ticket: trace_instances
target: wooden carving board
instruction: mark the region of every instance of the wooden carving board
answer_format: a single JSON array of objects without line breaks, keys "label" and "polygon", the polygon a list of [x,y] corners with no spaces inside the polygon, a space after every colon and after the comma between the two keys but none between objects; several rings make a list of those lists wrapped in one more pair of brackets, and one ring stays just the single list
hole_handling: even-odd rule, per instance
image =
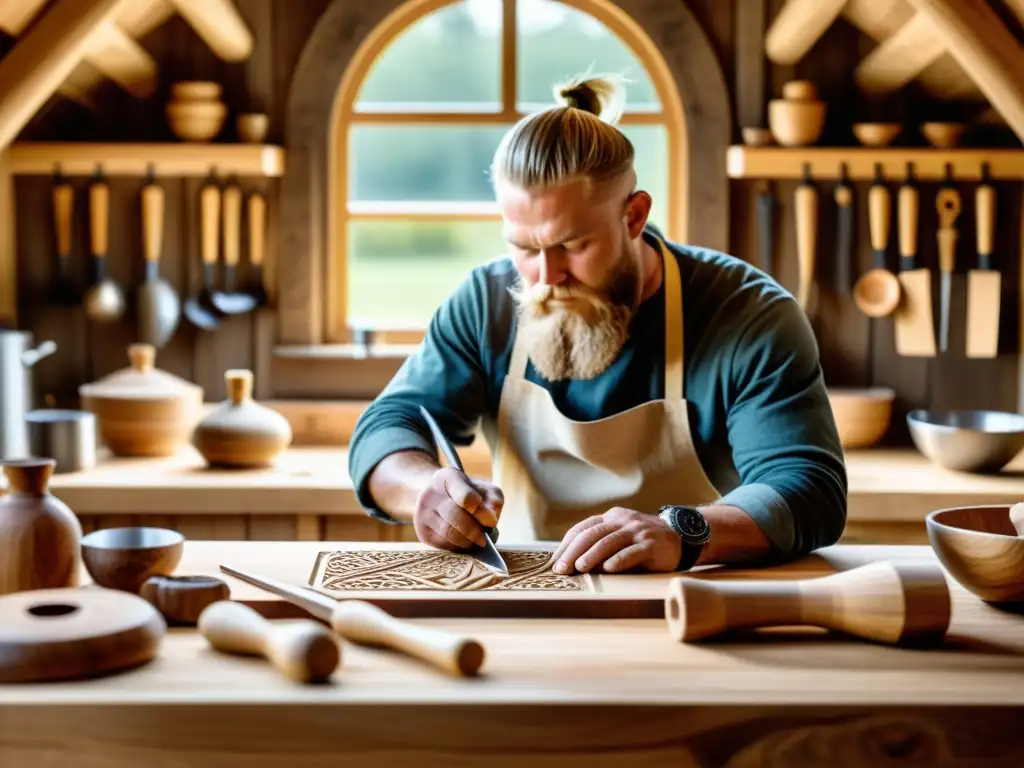
[{"label": "wooden carving board", "polygon": [[[584,574],[565,576],[553,573],[552,548],[519,546],[499,549],[509,566],[510,576],[499,576],[470,556],[423,547],[397,548],[384,546],[379,549],[324,550],[317,555],[307,584],[316,591],[340,599],[364,599],[400,616],[511,617],[664,618],[665,579],[651,580],[643,576]],[[615,579],[618,587],[609,592],[603,580]],[[636,589],[629,589],[628,580],[633,578]]]}]

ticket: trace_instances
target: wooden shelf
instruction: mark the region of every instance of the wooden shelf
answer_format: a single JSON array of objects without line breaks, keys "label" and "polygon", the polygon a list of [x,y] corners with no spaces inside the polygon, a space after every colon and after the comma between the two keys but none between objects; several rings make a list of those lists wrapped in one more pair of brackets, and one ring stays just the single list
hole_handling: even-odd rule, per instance
[{"label": "wooden shelf", "polygon": [[801,179],[807,164],[812,179],[839,178],[843,163],[850,180],[870,180],[874,178],[876,165],[881,165],[883,176],[897,180],[905,177],[908,163],[912,164],[915,177],[921,180],[937,180],[945,178],[947,164],[951,165],[953,180],[966,181],[979,180],[983,163],[988,163],[990,177],[994,179],[1024,180],[1024,150],[969,148],[947,150],[927,148],[816,147],[796,148],[734,146],[727,150],[727,174],[732,179]]},{"label": "wooden shelf", "polygon": [[50,175],[58,167],[67,176],[90,175],[100,166],[107,176],[146,176],[151,165],[156,176],[178,177],[193,176],[204,177],[214,172],[218,175],[281,177],[284,171],[284,149],[278,146],[254,144],[202,143],[145,143],[17,142],[11,146],[11,170],[14,175]]}]

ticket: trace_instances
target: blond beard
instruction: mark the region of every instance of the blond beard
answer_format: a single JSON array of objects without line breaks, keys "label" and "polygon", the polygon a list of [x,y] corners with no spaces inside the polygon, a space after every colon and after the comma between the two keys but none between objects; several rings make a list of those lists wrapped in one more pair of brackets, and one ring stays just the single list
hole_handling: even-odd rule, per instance
[{"label": "blond beard", "polygon": [[[535,368],[546,380],[591,379],[605,371],[615,360],[628,337],[628,327],[634,311],[639,280],[638,267],[628,255],[624,255],[621,267],[617,268],[604,291],[598,292],[583,286],[564,286],[540,284],[524,288],[521,280],[510,292],[518,305],[519,330]],[[560,304],[557,299],[569,300]]]}]

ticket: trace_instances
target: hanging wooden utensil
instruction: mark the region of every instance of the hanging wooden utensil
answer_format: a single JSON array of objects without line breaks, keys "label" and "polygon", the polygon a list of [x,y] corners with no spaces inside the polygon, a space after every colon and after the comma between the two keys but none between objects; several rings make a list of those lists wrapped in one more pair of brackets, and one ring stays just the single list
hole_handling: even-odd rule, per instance
[{"label": "hanging wooden utensil", "polygon": [[226,315],[242,314],[250,311],[257,305],[253,295],[237,291],[236,271],[240,258],[241,213],[242,193],[240,186],[232,181],[223,191],[223,243],[224,247],[223,280],[222,289],[213,293],[211,299],[218,311]]},{"label": "hanging wooden utensil", "polygon": [[0,597],[0,683],[52,681],[97,676],[134,668],[154,659],[167,629],[167,624],[157,609],[143,598],[123,591],[83,587],[24,591]]},{"label": "hanging wooden utensil", "polygon": [[247,217],[249,236],[249,257],[251,273],[250,292],[256,302],[256,305],[261,307],[269,304],[269,299],[264,282],[265,278],[264,271],[266,224],[266,200],[260,192],[254,192],[249,195]]},{"label": "hanging wooden utensil", "polygon": [[995,358],[998,350],[1001,286],[1001,274],[992,264],[995,209],[995,193],[989,177],[987,163],[982,167],[981,182],[977,188],[975,198],[978,268],[969,271],[967,289],[968,308],[967,323],[966,356],[970,358]]},{"label": "hanging wooden utensil", "polygon": [[92,258],[94,274],[94,282],[85,294],[84,303],[86,313],[90,320],[101,323],[108,323],[118,321],[125,313],[126,305],[123,291],[116,281],[108,277],[106,266],[109,248],[109,188],[105,176],[98,170],[89,190]]},{"label": "hanging wooden utensil", "polygon": [[761,256],[761,270],[770,275],[774,273],[774,238],[775,200],[773,195],[771,181],[763,180],[758,183],[756,206],[758,228]]},{"label": "hanging wooden utensil", "polygon": [[836,284],[839,292],[849,294],[853,289],[851,263],[852,259],[854,228],[854,191],[844,164],[841,170],[839,182],[834,191],[834,199],[837,206],[836,278]]},{"label": "hanging wooden utensil", "polygon": [[879,318],[887,316],[895,310],[900,300],[900,283],[894,274],[887,269],[886,256],[890,232],[891,204],[890,195],[882,177],[880,167],[876,166],[875,180],[869,191],[869,226],[875,266],[859,278],[854,288],[854,300],[859,309],[868,317]]},{"label": "hanging wooden utensil", "polygon": [[57,266],[52,298],[55,304],[66,306],[71,306],[80,302],[81,297],[70,275],[70,257],[72,237],[72,225],[74,201],[74,191],[72,186],[60,172],[56,171],[54,175],[54,186],[52,192],[52,197],[57,250]]},{"label": "hanging wooden utensil", "polygon": [[901,259],[898,277],[902,290],[902,297],[894,315],[896,350],[901,356],[933,357],[936,353],[930,270],[917,268],[916,264],[918,223],[919,219],[919,193],[913,176],[912,167],[908,164],[907,176],[898,193],[898,222],[899,248]]},{"label": "hanging wooden utensil", "polygon": [[164,191],[151,173],[142,191],[143,241],[145,268],[144,280],[138,290],[138,330],[139,342],[152,345],[156,350],[164,347],[173,335],[179,325],[181,309],[179,297],[170,283],[161,277],[159,266],[164,220]]},{"label": "hanging wooden utensil", "polygon": [[940,277],[940,352],[948,351],[948,338],[952,275],[955,265],[957,234],[955,224],[961,210],[961,198],[957,189],[948,183],[939,189],[936,200],[939,222],[937,235],[939,255]]},{"label": "hanging wooden utensil", "polygon": [[186,316],[194,325],[203,330],[213,330],[219,327],[222,316],[213,303],[211,298],[215,290],[214,273],[218,255],[221,193],[215,182],[209,181],[200,192],[201,237],[201,257],[203,269],[203,284],[197,295],[187,300],[184,308]]},{"label": "hanging wooden utensil", "polygon": [[803,179],[797,187],[795,193],[797,239],[797,250],[799,269],[798,303],[806,312],[810,311],[815,272],[816,239],[818,224],[818,195],[817,190],[810,176],[809,167],[805,165]]}]

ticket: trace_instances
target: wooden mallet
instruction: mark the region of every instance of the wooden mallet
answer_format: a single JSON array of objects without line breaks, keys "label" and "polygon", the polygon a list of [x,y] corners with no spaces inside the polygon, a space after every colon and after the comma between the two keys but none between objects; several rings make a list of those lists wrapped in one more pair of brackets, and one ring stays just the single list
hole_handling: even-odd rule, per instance
[{"label": "wooden mallet", "polygon": [[948,630],[951,614],[951,600],[945,576],[938,565],[878,562],[822,577],[782,580],[709,580],[692,577],[676,577],[670,583],[665,605],[666,619],[671,635],[681,642],[690,642],[745,629],[785,626],[814,626],[882,643],[895,644],[925,644],[941,642]]}]

